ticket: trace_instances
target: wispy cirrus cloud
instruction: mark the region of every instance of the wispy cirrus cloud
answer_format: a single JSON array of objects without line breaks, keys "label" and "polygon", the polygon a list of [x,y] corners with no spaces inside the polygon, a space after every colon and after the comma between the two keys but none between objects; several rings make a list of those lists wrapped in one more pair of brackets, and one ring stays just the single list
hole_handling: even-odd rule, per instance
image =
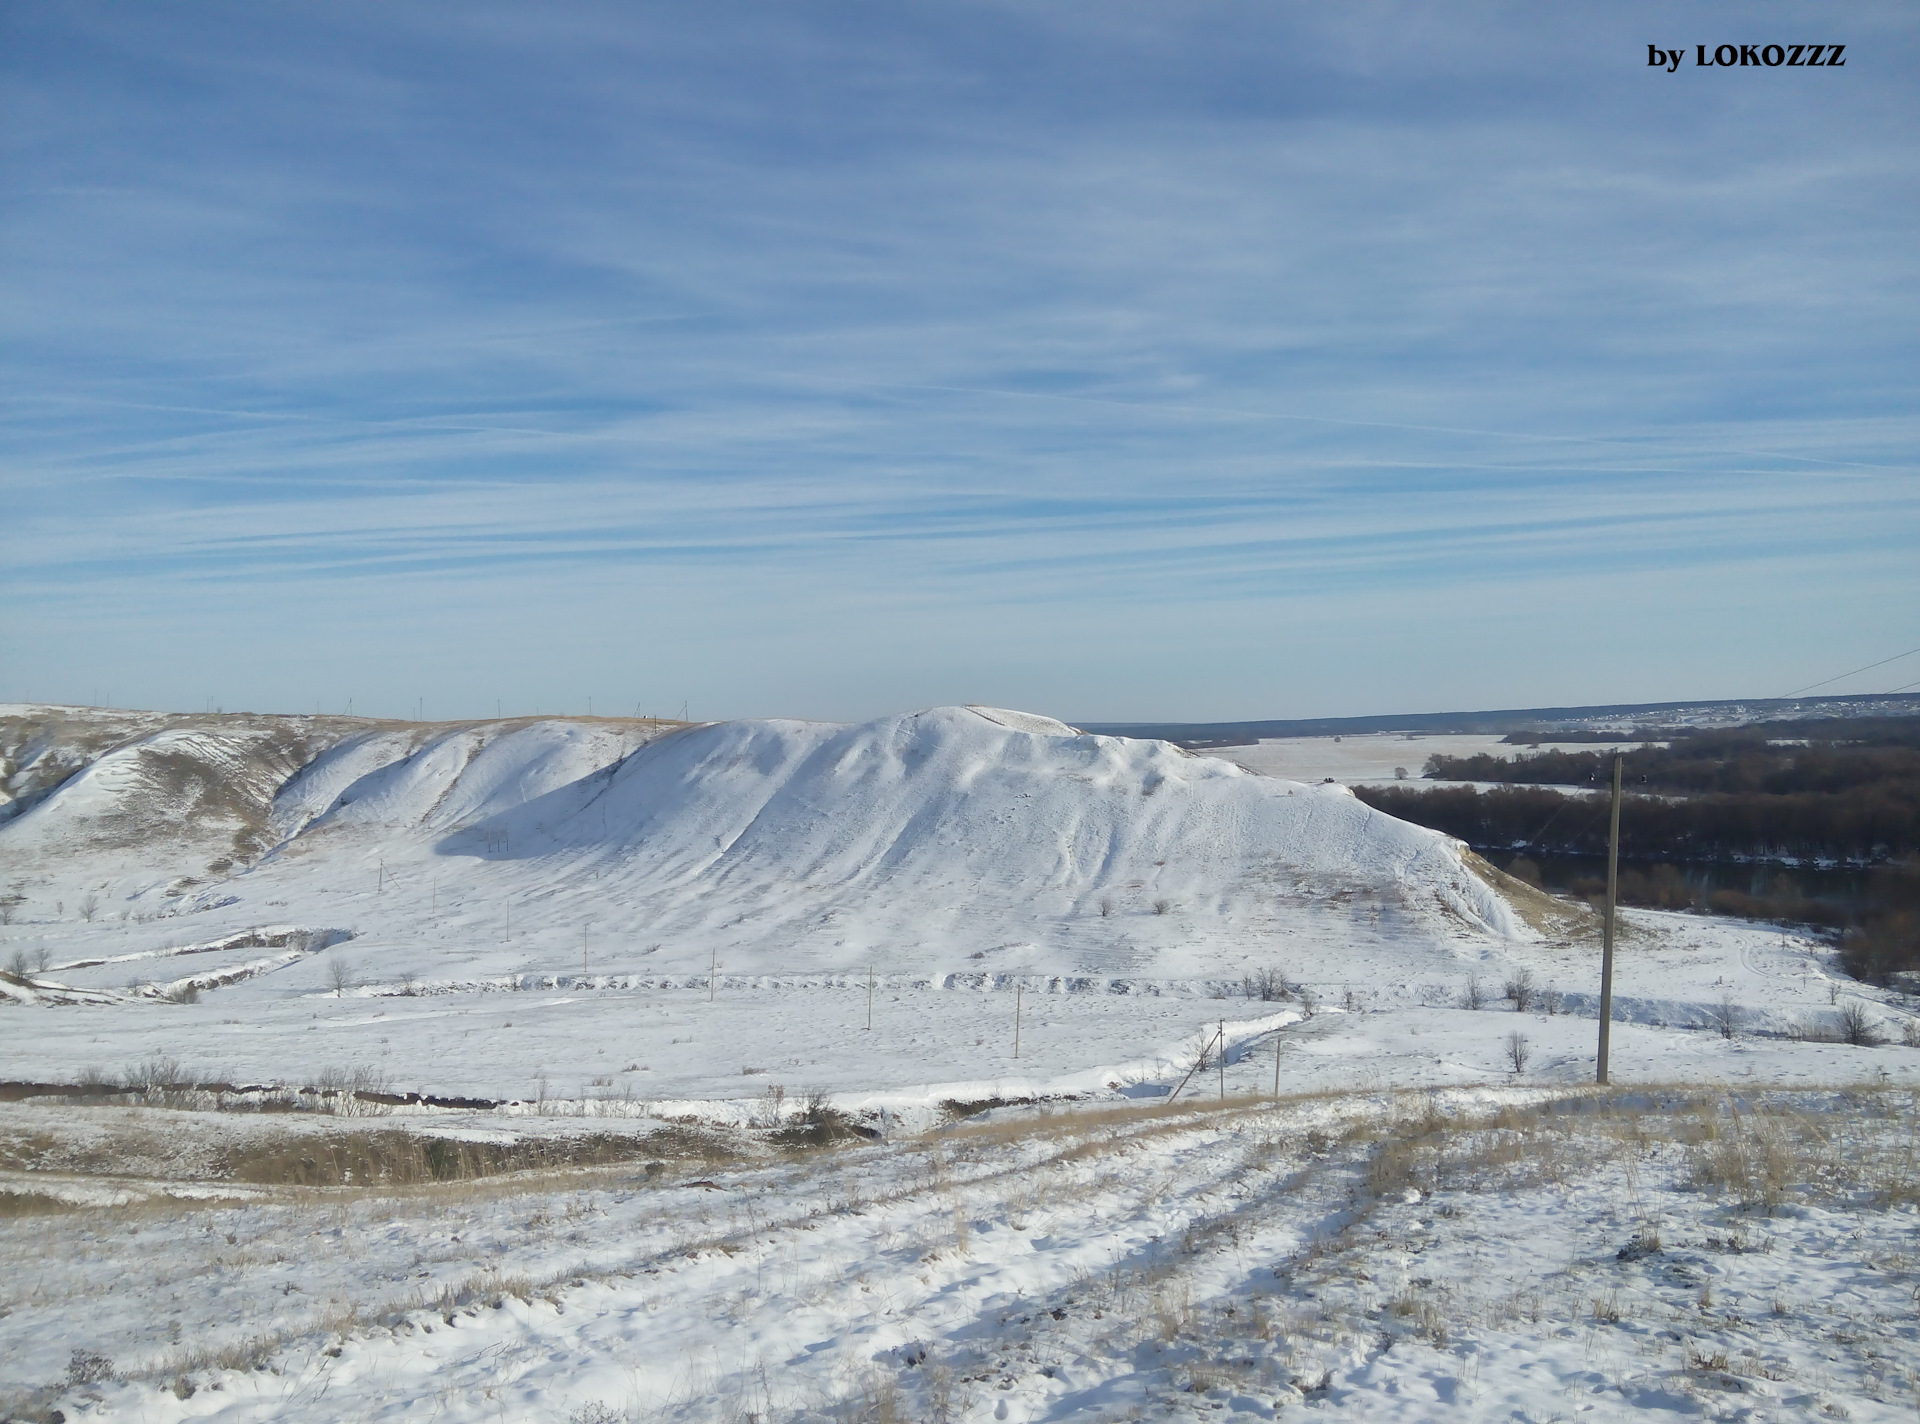
[{"label": "wispy cirrus cloud", "polygon": [[[462,657],[518,664],[483,681],[521,695],[553,681],[668,682],[733,709],[849,715],[961,693],[1086,716],[1219,716],[1770,691],[1900,640],[1915,593],[1915,153],[1915,22],[1897,5],[1849,10],[1856,68],[1830,74],[1643,72],[1644,45],[1720,14],[1663,7],[795,6],[170,10],[20,5],[5,19],[0,416],[5,693],[80,696],[125,666],[147,700],[303,704],[348,667],[366,696],[411,702],[426,658],[451,701],[486,697]],[[675,610],[641,671],[620,669],[596,603]],[[1832,26],[1825,6],[1743,9],[1742,25]],[[1632,647],[1631,668],[1543,649]]]}]

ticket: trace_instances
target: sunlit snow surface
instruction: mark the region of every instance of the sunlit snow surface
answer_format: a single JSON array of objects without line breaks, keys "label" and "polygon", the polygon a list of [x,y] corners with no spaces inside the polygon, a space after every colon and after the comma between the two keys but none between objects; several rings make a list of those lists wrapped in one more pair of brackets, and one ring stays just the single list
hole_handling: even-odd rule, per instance
[{"label": "sunlit snow surface", "polygon": [[[555,719],[447,726],[73,714],[56,734],[12,708],[3,768],[18,801],[0,829],[5,890],[21,895],[0,944],[28,972],[0,985],[0,1080],[68,1083],[160,1065],[191,1081],[300,1086],[354,1072],[398,1091],[495,1099],[486,1112],[410,1106],[374,1119],[224,1114],[48,1101],[0,1104],[0,1188],[68,1208],[0,1223],[0,1388],[99,1419],[477,1420],[1258,1417],[1305,1407],[1382,1418],[1911,1417],[1915,1374],[1912,1200],[1845,1175],[1913,1147],[1911,1004],[1839,977],[1828,947],[1769,927],[1654,911],[1623,914],[1613,1047],[1616,1082],[1715,1085],[1684,1141],[1634,1132],[1631,1100],[1547,1161],[1473,1116],[1592,1080],[1598,943],[1591,914],[1492,887],[1452,841],[1369,811],[1341,788],[1290,783],[1160,744],[1089,736],[1034,715],[951,707],[852,727],[775,721],[697,727]],[[663,1167],[394,1193],[246,1185],[220,1166],[261,1134],[315,1139],[372,1128],[488,1141],[609,1131],[659,1143]],[[1745,1122],[1763,1084],[1816,1130],[1794,1195],[1755,1208],[1696,1182],[1701,1122]],[[712,1160],[686,1156],[679,1120],[741,1128],[792,1118],[815,1092],[884,1140],[791,1159],[744,1136]],[[1403,1190],[1376,1165],[1382,1140],[1432,1140],[1431,1111],[1452,1115],[1456,1157]],[[1033,1097],[1132,1116],[1032,1128],[1010,1107],[956,1130],[952,1104]],[[1815,1042],[1851,1003],[1863,1007],[1883,1046]],[[1329,1097],[1198,1113],[1203,1101],[1275,1090]],[[1293,985],[1285,999],[1248,998],[1245,976],[1271,968]],[[1524,973],[1543,997],[1519,1013],[1501,989]],[[1660,1253],[1617,1254],[1652,1228]]]}]

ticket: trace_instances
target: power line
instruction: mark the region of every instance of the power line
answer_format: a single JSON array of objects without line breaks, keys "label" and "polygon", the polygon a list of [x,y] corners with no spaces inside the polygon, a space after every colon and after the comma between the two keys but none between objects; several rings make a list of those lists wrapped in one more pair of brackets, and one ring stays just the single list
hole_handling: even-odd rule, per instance
[{"label": "power line", "polygon": [[1920,646],[1867,665],[1817,682],[1795,690],[1783,695],[1787,697],[1794,697],[1806,692],[1910,656],[1920,652]]}]

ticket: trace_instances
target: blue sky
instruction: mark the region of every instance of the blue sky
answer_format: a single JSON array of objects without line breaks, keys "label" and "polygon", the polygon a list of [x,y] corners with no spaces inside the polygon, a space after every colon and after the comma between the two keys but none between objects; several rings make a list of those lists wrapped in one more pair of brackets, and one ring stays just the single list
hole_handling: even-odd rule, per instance
[{"label": "blue sky", "polygon": [[[1780,693],[1919,644],[1920,14],[1911,5],[974,3],[111,5],[14,0],[0,26],[0,698],[408,715],[593,710],[852,717],[948,701],[992,701],[1084,720],[1248,718]],[[1648,44],[1845,41],[1844,69],[1649,69]],[[1920,679],[1918,656],[1829,689],[1868,692]]]}]

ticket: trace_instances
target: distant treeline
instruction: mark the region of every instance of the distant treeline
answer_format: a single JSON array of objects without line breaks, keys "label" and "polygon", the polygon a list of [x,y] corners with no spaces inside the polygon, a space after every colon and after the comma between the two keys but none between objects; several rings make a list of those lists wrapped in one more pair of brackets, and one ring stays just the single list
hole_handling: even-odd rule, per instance
[{"label": "distant treeline", "polygon": [[[1634,790],[1681,794],[1716,793],[1775,795],[1848,793],[1863,787],[1905,782],[1920,789],[1920,718],[1875,718],[1839,723],[1775,723],[1677,736],[1665,747],[1644,745],[1626,754],[1626,784]],[[1610,778],[1614,753],[1550,750],[1510,760],[1488,754],[1465,757],[1431,756],[1423,772],[1432,779],[1548,785],[1604,785]]]},{"label": "distant treeline", "polygon": [[[1694,861],[1779,858],[1820,859],[1869,863],[1920,850],[1920,775],[1910,780],[1861,785],[1845,791],[1794,794],[1720,793],[1675,797],[1634,794],[1623,799],[1621,853],[1638,860]],[[1527,786],[1421,788],[1410,784],[1354,788],[1361,800],[1391,815],[1447,832],[1478,848],[1528,848],[1570,854],[1604,854],[1607,844],[1606,795]]]},{"label": "distant treeline", "polygon": [[[1849,909],[1814,900],[1764,899],[1729,890],[1705,892],[1658,866],[1621,877],[1622,901],[1668,908],[1706,908],[1722,913],[1848,927],[1842,951],[1852,972],[1880,980],[1896,970],[1920,969],[1920,718],[1883,718],[1844,722],[1781,723],[1679,736],[1667,748],[1645,747],[1626,753],[1620,850],[1628,859],[1674,863],[1786,858],[1879,865],[1862,903]],[[1426,775],[1442,779],[1514,783],[1491,788],[1391,786],[1356,788],[1356,795],[1379,810],[1453,835],[1477,848],[1602,856],[1607,848],[1607,796],[1614,754],[1550,751],[1509,762],[1493,756],[1429,758]]]}]

